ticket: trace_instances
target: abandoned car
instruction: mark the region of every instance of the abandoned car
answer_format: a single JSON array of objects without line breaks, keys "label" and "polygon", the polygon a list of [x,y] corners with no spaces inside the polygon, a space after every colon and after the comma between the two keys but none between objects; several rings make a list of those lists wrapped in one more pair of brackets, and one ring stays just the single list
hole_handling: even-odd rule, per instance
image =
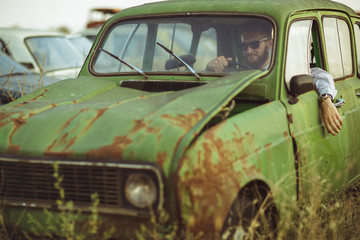
[{"label": "abandoned car", "polygon": [[[360,172],[360,140],[357,136],[360,126],[360,16],[347,6],[326,0],[311,1],[261,0],[175,0],[148,4],[123,10],[111,17],[101,29],[77,78],[64,80],[40,89],[0,108],[0,163],[2,186],[3,219],[6,226],[31,231],[30,215],[46,227],[45,210],[55,215],[63,210],[56,200],[72,201],[74,209],[81,210],[80,225],[91,215],[92,195],[96,193],[99,199],[98,212],[104,228],[114,226],[114,238],[133,238],[141,226],[149,226],[165,212],[169,215],[164,224],[173,226],[178,236],[201,236],[207,239],[240,239],[250,233],[249,228],[259,209],[266,206],[260,226],[268,226],[269,232],[276,232],[276,227],[286,209],[286,203],[300,201],[311,195],[313,176],[326,180],[326,190],[330,195],[358,181]],[[321,94],[314,84],[312,69],[323,69],[332,76],[335,82],[336,94]],[[339,116],[336,121],[342,121],[341,129],[329,134],[320,104],[329,100]],[[259,38],[246,32],[256,23],[264,34]],[[59,195],[59,181],[53,178],[54,172],[60,176],[63,193]],[[264,55],[258,56],[260,49]]]},{"label": "abandoned car", "polygon": [[73,78],[77,77],[84,60],[83,53],[79,51],[66,36],[66,35],[56,32],[34,29],[10,28],[0,28],[0,41],[2,50],[16,61],[22,64],[33,72],[58,79]]}]

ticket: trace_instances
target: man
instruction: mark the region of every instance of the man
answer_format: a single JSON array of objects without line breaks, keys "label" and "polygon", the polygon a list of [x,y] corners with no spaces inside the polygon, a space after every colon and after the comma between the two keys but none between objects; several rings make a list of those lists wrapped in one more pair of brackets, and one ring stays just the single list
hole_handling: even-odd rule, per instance
[{"label": "man", "polygon": [[[264,23],[260,24],[258,22],[250,21],[245,24],[240,37],[240,48],[249,67],[256,69],[267,70],[270,66],[272,46],[273,45],[272,32],[272,27],[268,24]],[[314,79],[315,86],[320,96],[320,105],[322,113],[322,117],[325,125],[328,132],[334,135],[340,132],[343,121],[332,101],[337,92],[335,88],[334,81],[331,75],[325,71],[319,68],[313,68],[311,71],[311,75]],[[222,55],[211,61],[207,64],[206,71],[215,72],[224,72],[233,58],[227,58]]]},{"label": "man", "polygon": [[[245,26],[242,29],[242,33],[239,40],[240,48],[250,68],[256,69],[267,70],[270,64],[271,56],[271,52],[273,43],[272,34],[272,28],[270,23],[264,22],[260,23],[256,21],[250,21],[243,25]],[[224,56],[220,56],[208,63],[206,70],[214,72],[224,72],[228,66],[228,62],[232,61],[232,58],[225,58]]]}]

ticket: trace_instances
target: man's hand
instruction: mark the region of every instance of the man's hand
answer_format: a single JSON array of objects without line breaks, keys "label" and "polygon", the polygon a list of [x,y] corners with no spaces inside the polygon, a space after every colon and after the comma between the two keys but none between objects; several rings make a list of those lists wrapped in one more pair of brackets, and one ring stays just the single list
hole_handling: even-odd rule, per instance
[{"label": "man's hand", "polygon": [[325,100],[320,103],[320,105],[322,113],[322,117],[326,127],[327,131],[333,135],[335,135],[340,132],[343,122],[341,117],[339,114],[337,109],[332,102],[330,98],[326,98]]},{"label": "man's hand", "polygon": [[228,62],[233,60],[231,59],[233,58],[226,58],[223,56],[219,56],[208,63],[206,67],[206,71],[213,72],[224,72],[225,70],[228,66]]}]

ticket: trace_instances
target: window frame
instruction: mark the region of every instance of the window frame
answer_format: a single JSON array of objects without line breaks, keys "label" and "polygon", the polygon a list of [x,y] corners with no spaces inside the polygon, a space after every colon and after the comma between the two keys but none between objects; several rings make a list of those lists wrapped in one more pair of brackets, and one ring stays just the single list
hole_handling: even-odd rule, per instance
[{"label": "window frame", "polygon": [[[94,67],[100,46],[106,41],[106,38],[111,31],[115,27],[123,22],[142,20],[146,19],[163,18],[172,18],[183,17],[183,14],[174,13],[176,14],[162,14],[139,16],[133,17],[129,17],[118,19],[108,23],[99,33],[101,35],[95,44],[94,50],[91,55],[87,65],[87,69],[91,75],[95,76],[106,77],[126,77],[134,75],[138,76],[138,73],[134,72],[114,73],[100,73],[94,70]],[[214,12],[205,14],[207,13],[192,14],[192,16],[215,17],[221,17],[228,18],[226,17],[239,18],[260,18],[267,21],[272,24],[273,30],[273,47],[276,48],[278,39],[277,38],[277,34],[278,29],[277,22],[271,17],[267,15],[247,14],[242,13],[236,14],[230,14],[232,15],[221,13]],[[165,76],[180,75],[184,75],[185,72],[173,72],[155,71],[145,73],[149,76],[161,75]],[[205,72],[200,74],[205,77],[220,77],[228,75],[227,73],[217,73]],[[269,72],[271,72],[275,65],[276,53],[274,50],[271,54],[271,60],[269,68]],[[222,49],[219,43],[217,46],[217,53]],[[218,44],[220,41],[218,35],[218,29],[216,29],[217,38]],[[187,75],[192,76],[189,72]]]},{"label": "window frame", "polygon": [[[354,34],[354,46],[355,50],[356,58],[355,66],[357,70],[357,74],[359,78],[360,76],[360,19],[355,19],[354,24],[353,22]],[[355,32],[356,27],[358,28],[359,34],[358,36]]]},{"label": "window frame", "polygon": [[[349,20],[346,16],[327,14],[325,14],[321,16],[321,27],[320,31],[322,31],[324,45],[323,46],[324,57],[326,69],[325,70],[330,73],[333,77],[335,82],[341,80],[354,76],[354,64],[355,64],[354,60],[354,56],[353,54],[354,48],[352,39],[354,39],[352,26],[350,26]],[[346,24],[348,28],[349,33],[350,47],[352,72],[349,74],[345,74],[343,58],[342,54],[341,56],[341,63],[343,71],[343,73],[341,77],[337,77],[333,75],[330,70],[330,67],[328,53],[327,49],[325,32],[325,28],[324,19],[326,18],[334,18],[338,21],[339,20],[343,20]],[[340,39],[339,39],[339,43],[340,43],[339,47],[340,53],[341,54],[342,49]],[[339,29],[337,26],[337,36],[339,37]]]},{"label": "window frame", "polygon": [[[284,70],[284,76],[283,80],[286,88],[289,93],[290,89],[290,84],[291,76],[289,80],[286,75],[288,63],[287,59],[289,48],[289,35],[291,26],[296,22],[303,21],[311,21],[310,26],[308,40],[308,54],[310,54],[308,57],[308,71],[303,74],[307,74],[310,75],[311,53],[311,44],[310,46],[311,36],[312,38],[316,37],[316,43],[314,46],[314,50],[316,50],[317,54],[317,59],[319,62],[316,66],[325,69],[325,61],[323,43],[323,33],[318,19],[314,16],[308,16],[310,17],[295,18],[290,22],[287,28],[285,46],[286,46]],[[316,32],[315,33],[314,28],[316,28]],[[297,75],[296,74],[292,76],[292,77]]]}]

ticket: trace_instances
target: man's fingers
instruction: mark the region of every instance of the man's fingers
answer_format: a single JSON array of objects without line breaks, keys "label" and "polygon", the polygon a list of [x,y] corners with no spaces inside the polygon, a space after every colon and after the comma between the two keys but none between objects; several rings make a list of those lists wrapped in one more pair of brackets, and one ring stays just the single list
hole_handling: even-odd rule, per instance
[{"label": "man's fingers", "polygon": [[331,119],[327,119],[324,121],[328,132],[332,134],[332,135],[336,135],[336,133],[339,133],[342,127],[343,122],[340,116],[339,115],[335,117],[337,118]]},{"label": "man's fingers", "polygon": [[228,66],[228,62],[233,60],[231,59],[233,58],[225,58],[224,56],[220,56],[215,59],[214,59],[206,66],[207,71],[216,72],[224,72],[225,70]]},{"label": "man's fingers", "polygon": [[337,128],[337,129],[341,130],[342,123],[342,119],[340,118],[339,120],[337,117],[337,120],[336,118],[334,122]]},{"label": "man's fingers", "polygon": [[339,132],[338,131],[337,132],[329,122],[325,122],[326,130],[327,128],[328,133],[332,133],[330,134],[335,135]]},{"label": "man's fingers", "polygon": [[218,58],[219,62],[219,66],[220,70],[219,68],[220,72],[226,71],[225,70],[228,66],[228,60],[223,56],[222,56]]}]

